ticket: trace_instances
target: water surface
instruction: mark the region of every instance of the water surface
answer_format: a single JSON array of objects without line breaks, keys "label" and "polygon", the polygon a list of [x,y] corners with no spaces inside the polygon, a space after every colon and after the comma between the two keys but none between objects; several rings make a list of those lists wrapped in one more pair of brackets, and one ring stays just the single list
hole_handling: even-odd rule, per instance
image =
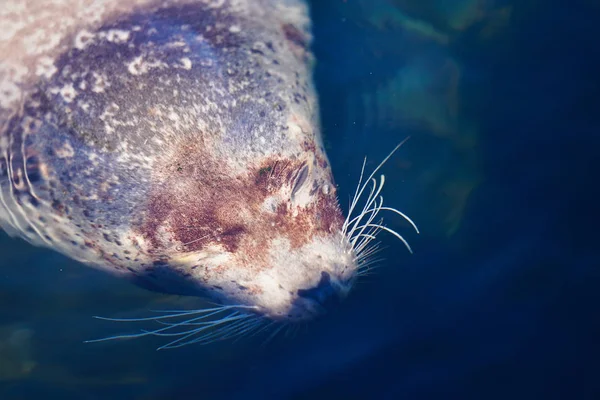
[{"label": "water surface", "polygon": [[598,125],[600,53],[596,42],[600,29],[592,17],[600,12],[595,1],[574,1],[562,6],[534,0],[518,1],[315,0],[313,6],[317,83],[320,97],[324,137],[343,205],[353,191],[364,155],[372,166],[408,135],[412,137],[384,169],[387,179],[386,202],[403,210],[419,224],[422,234],[414,235],[402,220],[391,217],[387,225],[405,234],[416,252],[412,256],[393,238],[383,237],[385,261],[377,273],[364,280],[339,311],[326,320],[310,324],[292,337],[280,337],[265,347],[246,341],[155,352],[161,339],[84,344],[84,340],[113,334],[125,328],[90,318],[94,315],[141,316],[147,309],[189,304],[190,300],[152,293],[79,265],[62,256],[0,235],[0,399],[267,399],[400,399],[455,399],[557,398],[590,399],[600,397],[599,356],[597,228]]}]

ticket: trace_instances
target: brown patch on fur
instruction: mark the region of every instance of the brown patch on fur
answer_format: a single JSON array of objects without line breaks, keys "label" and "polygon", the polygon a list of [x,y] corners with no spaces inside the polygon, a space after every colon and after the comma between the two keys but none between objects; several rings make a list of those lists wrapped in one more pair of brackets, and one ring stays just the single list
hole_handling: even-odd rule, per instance
[{"label": "brown patch on fur", "polygon": [[293,207],[290,198],[283,197],[274,210],[263,210],[263,204],[267,198],[278,194],[284,186],[288,195],[300,170],[307,164],[303,160],[291,158],[265,158],[252,165],[243,174],[236,174],[225,165],[212,157],[210,152],[197,143],[182,146],[172,160],[156,170],[157,184],[153,187],[143,223],[138,229],[152,246],[151,253],[155,256],[176,251],[187,252],[198,251],[210,245],[219,245],[226,251],[232,253],[245,264],[253,268],[266,267],[269,249],[274,239],[283,238],[288,239],[292,248],[298,248],[306,244],[316,236],[325,236],[340,229],[343,221],[342,215],[336,200],[334,187],[327,196],[320,190],[317,199],[307,207]]}]

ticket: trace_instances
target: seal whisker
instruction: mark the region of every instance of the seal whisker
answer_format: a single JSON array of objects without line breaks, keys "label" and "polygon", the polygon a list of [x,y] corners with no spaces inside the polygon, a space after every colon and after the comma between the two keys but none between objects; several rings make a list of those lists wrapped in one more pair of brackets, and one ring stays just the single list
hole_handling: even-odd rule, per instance
[{"label": "seal whisker", "polygon": [[[342,232],[349,242],[350,245],[356,255],[354,260],[359,263],[358,272],[371,269],[368,259],[372,252],[377,250],[372,250],[363,255],[362,253],[377,236],[379,232],[384,231],[389,232],[401,240],[411,254],[412,249],[406,240],[396,231],[383,225],[383,219],[378,223],[374,223],[374,221],[381,211],[389,211],[401,216],[419,233],[419,230],[415,223],[406,215],[395,208],[384,206],[384,200],[381,193],[385,184],[385,175],[381,174],[379,181],[373,177],[390,158],[409,138],[408,136],[394,148],[376,167],[364,181],[366,163],[367,159],[364,159],[355,193],[350,202],[348,214],[342,226]],[[356,210],[359,202],[365,192],[370,186],[370,189],[361,210],[355,215]]]},{"label": "seal whisker", "polygon": [[358,225],[360,221],[366,213],[373,211],[368,209],[374,196],[377,190],[377,182],[374,178],[370,180],[373,184],[373,185],[369,194],[365,202],[365,205],[359,214],[351,220],[350,219],[349,225],[352,225],[352,229],[346,234],[350,237],[352,237],[353,233]]},{"label": "seal whisker", "polygon": [[295,338],[298,333],[300,327],[296,324],[297,325],[288,325],[285,333],[285,337]]},{"label": "seal whisker", "polygon": [[382,225],[369,224],[369,226],[376,226],[380,228],[380,229],[390,233],[395,236],[400,240],[402,241],[412,255],[413,251],[408,243],[402,236],[392,229]]},{"label": "seal whisker", "polygon": [[[374,210],[368,208],[367,206],[372,196],[371,196],[375,191],[375,184],[371,190],[371,193],[368,198],[367,204],[360,213],[360,214],[350,220],[349,224],[353,224],[353,227],[356,226],[357,221],[361,221],[359,220],[366,216],[364,215]],[[352,231],[348,232],[348,236],[352,236]]]},{"label": "seal whisker", "polygon": [[[18,224],[14,215],[5,200],[2,191],[2,182],[0,179],[0,203],[2,203],[4,209],[7,213],[10,220],[3,220],[13,229],[19,229]],[[7,129],[9,122],[17,113],[13,113],[15,114],[6,119],[1,128],[0,132],[4,132]],[[8,154],[5,150],[2,155],[6,163],[8,163]],[[6,172],[8,175],[8,165],[6,165]],[[9,180],[9,191],[11,183]]]},{"label": "seal whisker", "polygon": [[[358,253],[371,241],[370,237],[375,237],[378,233],[379,229],[372,227],[365,232],[363,228],[356,236],[352,238],[352,243],[354,247],[354,250]],[[366,224],[372,223],[373,219],[370,217]],[[357,239],[363,237],[358,242],[357,244]]]},{"label": "seal whisker", "polygon": [[187,344],[202,343],[208,343],[208,342],[220,340],[232,337],[237,330],[246,323],[250,321],[243,319],[241,320],[237,320],[228,325],[223,326],[219,326],[215,329],[211,331],[206,332],[200,336],[185,343]]},{"label": "seal whisker", "polygon": [[[351,215],[359,199],[366,188],[368,184],[375,175],[381,168],[391,157],[410,137],[407,137],[392,150],[377,167],[373,170],[369,176],[361,187],[363,172],[364,174],[364,168],[366,164],[366,157],[363,163],[363,167],[361,171],[361,177],[359,180],[359,184],[357,187],[357,191],[351,207],[349,211],[348,210],[348,215]],[[347,229],[347,224],[344,224],[344,228]],[[343,228],[344,233],[347,231]],[[360,186],[360,190],[358,189]]]},{"label": "seal whisker", "polygon": [[253,319],[247,320],[237,321],[231,325],[221,327],[200,337],[189,342],[189,344],[197,343],[206,344],[238,337],[252,325],[255,321]]},{"label": "seal whisker", "polygon": [[273,331],[261,345],[263,347],[265,346],[276,337],[277,334],[288,325],[287,323],[283,323]]},{"label": "seal whisker", "polygon": [[[176,326],[202,326],[211,325],[220,320],[213,320],[198,322],[195,321],[214,315],[216,313],[211,313],[211,314],[196,318],[192,320],[181,322],[183,323],[172,323],[160,321],[155,321],[163,325]],[[240,314],[239,312],[235,312],[221,318],[226,318],[234,316]]]},{"label": "seal whisker", "polygon": [[[228,323],[247,322],[247,318],[256,317],[252,314],[243,314],[239,311],[235,310],[226,315],[221,318],[213,320],[205,320],[225,311],[242,308],[249,309],[256,308],[252,306],[234,305],[227,305],[205,309],[184,311],[180,310],[176,311],[170,310],[151,310],[155,312],[165,313],[170,313],[169,315],[139,318],[120,318],[94,317],[98,319],[116,322],[137,322],[152,321],[164,326],[154,330],[149,330],[143,329],[138,333],[116,335],[104,338],[88,340],[85,343],[91,343],[112,340],[130,338],[138,338],[146,336],[163,336],[168,337],[179,336],[181,337],[159,348],[160,349],[173,348],[173,345],[179,343],[211,328],[218,327]],[[162,320],[168,319],[194,316],[200,314],[199,316],[179,322],[166,322]],[[190,326],[198,328],[176,332],[177,328],[191,327]],[[228,325],[228,329],[232,328]]]},{"label": "seal whisker", "polygon": [[379,264],[385,260],[382,258],[377,258],[375,259],[369,260],[369,261],[359,266],[358,271],[358,276],[362,273],[370,271],[375,268],[377,268],[377,264]]},{"label": "seal whisker", "polygon": [[377,262],[381,262],[385,260],[383,257],[379,257],[375,258],[376,256],[377,255],[372,255],[359,262],[358,265],[357,270],[359,271],[365,268],[370,265],[375,261],[372,260],[377,260]]},{"label": "seal whisker", "polygon": [[359,191],[361,187],[363,177],[367,159],[365,156],[362,166],[361,171],[355,193],[352,199],[349,207],[348,214],[342,228],[342,233],[346,234],[350,219],[353,212],[355,206],[358,201],[359,197]]},{"label": "seal whisker", "polygon": [[[158,350],[182,347],[188,344],[192,343],[197,339],[187,340],[198,334],[216,326],[243,318],[247,318],[246,314],[228,319],[224,319],[219,321],[212,325],[209,325],[186,332],[182,332],[181,337],[174,340],[164,345],[159,347]],[[154,336],[176,336],[175,334],[171,334],[159,332]]]},{"label": "seal whisker", "polygon": [[195,320],[195,319],[177,324],[171,324],[165,327],[154,330],[141,330],[145,333],[156,336],[180,336],[185,335],[191,332],[200,332],[206,329],[223,324],[224,323],[237,320],[246,316],[240,316],[235,312],[220,319],[213,321],[206,321],[205,323],[199,324],[201,327],[186,331],[180,332],[166,332],[166,331],[182,326],[186,326],[185,324]]},{"label": "seal whisker", "polygon": [[107,321],[118,322],[134,322],[153,321],[161,319],[174,318],[204,313],[215,312],[210,314],[211,315],[221,312],[228,309],[233,308],[230,306],[223,306],[225,307],[207,309],[186,311],[164,311],[150,310],[154,312],[158,312],[173,313],[168,315],[160,316],[137,318],[116,318],[97,316],[93,316],[93,318]]},{"label": "seal whisker", "polygon": [[[365,223],[361,225],[357,225],[353,228],[353,232],[357,230],[359,235],[363,233],[366,227],[373,222],[379,212],[379,208],[383,205],[383,198],[381,195],[379,204],[376,202],[372,209],[371,209],[364,214],[370,213],[371,214]],[[351,240],[351,244],[355,245],[357,240],[357,239],[354,233]],[[357,223],[359,222],[361,221],[357,221]],[[367,239],[362,239],[365,240]]]},{"label": "seal whisker", "polygon": [[368,234],[359,234],[361,235],[357,235],[356,238],[363,237],[367,238],[373,240],[371,239],[376,239],[376,236],[375,236]]},{"label": "seal whisker", "polygon": [[212,235],[208,234],[197,239],[190,241],[186,243],[183,243],[183,246],[187,246],[188,245],[199,241],[209,237]]},{"label": "seal whisker", "polygon": [[266,330],[267,330],[277,323],[277,321],[270,321],[261,328],[254,332],[250,335],[252,337],[257,335]]},{"label": "seal whisker", "polygon": [[[6,154],[7,170],[7,174],[9,181],[8,194],[12,199],[13,203],[21,215],[23,214],[22,210],[18,204],[14,194],[14,183],[12,161],[12,154]],[[15,215],[14,216],[8,207],[7,208],[11,216],[15,220],[13,220],[16,226],[19,230],[24,231]]]},{"label": "seal whisker", "polygon": [[374,212],[373,216],[377,215],[380,211],[390,211],[395,213],[401,216],[402,217],[413,227],[417,234],[421,234],[417,226],[407,215],[396,209],[395,208],[383,206],[383,199],[381,196],[381,201],[379,206],[375,206],[370,210],[367,212]]},{"label": "seal whisker", "polygon": [[363,260],[359,263],[358,264],[358,269],[360,269],[364,268],[369,265],[375,262],[385,261],[383,257],[379,257],[375,258],[377,256],[373,255]]},{"label": "seal whisker", "polygon": [[[363,237],[358,243],[353,242],[354,248],[356,253],[361,253],[364,248],[369,245],[369,243],[373,240],[367,237]],[[379,226],[384,222],[380,219],[378,224],[372,224],[373,219],[370,217],[367,223],[372,225],[370,229],[366,233],[371,236],[375,236],[376,237],[380,230]],[[361,235],[367,226],[366,225],[361,229]]]},{"label": "seal whisker", "polygon": [[[91,343],[104,341],[117,339],[128,338],[138,338],[152,335],[157,336],[173,336],[177,335],[178,336],[186,334],[190,331],[171,334],[163,334],[162,332],[169,330],[174,328],[181,324],[174,324],[152,331],[147,330],[143,330],[139,333],[133,334],[127,334],[117,335],[99,339],[94,339],[85,341],[85,343]],[[201,316],[196,319],[202,318]],[[207,328],[211,326],[205,327]],[[190,322],[189,321],[184,322]]]},{"label": "seal whisker", "polygon": [[137,338],[147,336],[147,334],[145,333],[135,333],[133,334],[123,334],[115,335],[97,339],[93,339],[85,340],[84,343],[94,343],[113,340]]},{"label": "seal whisker", "polygon": [[359,275],[364,272],[369,271],[373,269],[378,267],[385,259],[382,257],[377,257],[373,256],[368,258],[364,261],[365,262],[360,263],[358,269],[357,267],[357,271]]},{"label": "seal whisker", "polygon": [[248,326],[243,330],[238,333],[237,336],[233,342],[235,343],[247,335],[249,335],[255,330],[265,323],[265,321],[261,318],[257,317],[256,319],[250,320]]},{"label": "seal whisker", "polygon": [[387,211],[391,211],[401,216],[408,222],[409,222],[416,232],[417,234],[421,234],[416,224],[406,215],[400,211],[394,208],[388,207],[380,207],[379,210],[381,211],[385,210]]},{"label": "seal whisker", "polygon": [[[226,322],[237,321],[234,326],[237,327],[240,322],[245,322],[237,320],[253,317],[252,315],[246,314],[244,315],[240,315],[226,319],[217,321],[216,320],[214,325],[206,326],[185,333],[186,335],[167,344],[158,348],[160,349],[169,349],[181,347],[195,343],[207,344],[211,341],[203,342],[209,338],[220,335],[218,340],[223,340],[229,337],[223,333],[228,332],[232,329],[232,326],[228,326],[222,327],[213,332],[210,332],[203,336],[187,341],[185,340],[192,337],[199,333],[218,325],[221,325]],[[161,334],[158,336],[168,336],[168,334]]]},{"label": "seal whisker", "polygon": [[371,255],[379,253],[383,249],[380,247],[380,243],[376,243],[376,244],[364,248],[359,252],[357,252],[357,254],[354,260],[357,262],[360,262]]},{"label": "seal whisker", "polygon": [[[209,312],[220,310],[237,309],[256,309],[256,306],[238,305],[219,305],[215,303],[208,302],[217,306],[217,307],[193,310],[150,310],[151,312],[160,313],[180,313],[181,315],[190,314]],[[164,317],[151,317],[147,319],[166,318],[170,316],[166,316]]]},{"label": "seal whisker", "polygon": [[[360,224],[363,217],[371,212],[374,219],[379,210],[377,206],[376,200],[379,196],[384,186],[385,182],[385,176],[381,174],[379,186],[375,178],[372,179],[373,185],[372,189],[362,210],[357,217],[356,217],[350,222],[354,224],[353,225],[352,229],[348,235],[352,236],[354,232]],[[383,202],[381,199],[381,206]],[[374,202],[376,204],[373,206]]]}]

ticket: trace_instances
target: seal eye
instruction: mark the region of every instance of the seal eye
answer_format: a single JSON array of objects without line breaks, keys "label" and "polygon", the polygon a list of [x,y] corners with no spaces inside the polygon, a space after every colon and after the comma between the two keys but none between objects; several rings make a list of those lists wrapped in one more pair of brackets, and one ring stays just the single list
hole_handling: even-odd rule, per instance
[{"label": "seal eye", "polygon": [[308,171],[309,169],[307,165],[305,165],[298,174],[298,175],[295,182],[293,187],[291,196],[294,197],[294,196],[302,187],[306,181],[308,176]]}]

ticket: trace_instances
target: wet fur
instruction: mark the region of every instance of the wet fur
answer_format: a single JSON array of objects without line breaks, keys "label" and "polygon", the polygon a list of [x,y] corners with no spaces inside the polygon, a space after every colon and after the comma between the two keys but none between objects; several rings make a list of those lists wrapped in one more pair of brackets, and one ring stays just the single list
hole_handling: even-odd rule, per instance
[{"label": "wet fur", "polygon": [[[9,94],[0,99],[0,226],[10,234],[63,253],[77,260],[159,292],[206,297],[223,305],[213,308],[173,311],[151,317],[126,320],[130,322],[157,321],[160,328],[106,339],[152,335],[171,337],[164,349],[256,333],[280,323],[274,335],[288,323],[313,318],[347,295],[356,277],[370,272],[379,248],[372,242],[380,231],[388,231],[409,246],[398,233],[382,225],[379,215],[383,211],[396,213],[415,225],[400,211],[384,206],[381,194],[385,179],[374,177],[388,157],[369,175],[363,168],[348,217],[344,219],[337,201],[335,184],[321,138],[317,102],[311,76],[310,29],[306,4],[300,0],[140,0],[130,1],[57,0],[47,9],[37,0],[22,6],[19,0],[7,0],[6,12],[0,15],[0,23],[30,20],[0,39],[0,49],[6,55],[0,63],[0,89]],[[33,40],[55,33],[60,37],[45,46]]]},{"label": "wet fur", "polygon": [[[222,302],[255,305],[259,296],[262,302],[258,312],[279,318],[288,318],[298,291],[318,285],[323,269],[340,278],[336,284],[347,285],[355,270],[352,252],[341,232],[343,218],[337,203],[335,185],[319,133],[318,110],[311,78],[310,33],[305,3],[296,0],[260,1],[219,0],[139,2],[125,12],[108,0],[102,19],[74,23],[55,47],[28,59],[34,70],[46,66],[38,76],[22,74],[23,89],[17,101],[3,105],[0,144],[0,224],[6,231],[38,245],[50,247],[84,263],[124,277],[150,289],[169,293],[205,295]],[[4,77],[3,84],[14,82],[14,77]]]}]

